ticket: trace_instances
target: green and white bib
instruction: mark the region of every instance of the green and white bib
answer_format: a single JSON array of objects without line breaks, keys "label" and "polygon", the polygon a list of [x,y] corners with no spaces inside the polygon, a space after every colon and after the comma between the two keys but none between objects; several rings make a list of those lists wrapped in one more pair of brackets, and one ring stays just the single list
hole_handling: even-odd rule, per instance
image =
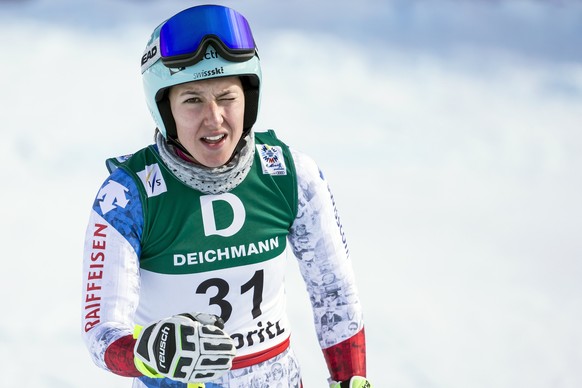
[{"label": "green and white bib", "polygon": [[154,145],[139,151],[120,166],[134,178],[140,191],[144,220],[140,259],[140,298],[136,314],[137,323],[143,324],[175,314],[187,312],[206,312],[221,316],[226,322],[225,329],[235,341],[238,356],[258,352],[277,345],[290,335],[285,310],[284,276],[287,235],[297,213],[297,184],[294,164],[288,147],[270,131],[255,134],[256,150],[253,165],[245,180],[229,192],[215,195],[202,193],[187,186],[175,177],[162,161]]}]

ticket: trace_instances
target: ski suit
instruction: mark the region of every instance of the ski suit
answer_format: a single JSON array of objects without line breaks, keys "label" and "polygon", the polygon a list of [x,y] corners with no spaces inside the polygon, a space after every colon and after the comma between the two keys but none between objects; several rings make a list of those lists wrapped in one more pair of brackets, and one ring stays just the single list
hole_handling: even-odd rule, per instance
[{"label": "ski suit", "polygon": [[250,172],[238,186],[224,194],[205,194],[183,184],[162,161],[155,145],[148,146],[134,154],[107,161],[111,174],[102,185],[94,201],[86,233],[83,272],[82,325],[83,338],[94,362],[101,368],[120,375],[134,377],[133,387],[187,387],[169,379],[152,379],[138,374],[133,364],[133,329],[136,324],[143,326],[175,314],[190,312],[214,313],[225,320],[225,330],[233,340],[237,351],[232,370],[206,387],[301,387],[299,365],[289,344],[291,332],[286,314],[284,281],[288,247],[296,258],[310,298],[316,332],[332,379],[340,381],[355,375],[365,375],[365,343],[362,313],[341,222],[329,187],[314,161],[306,155],[289,149],[272,131],[254,134],[256,151]]}]

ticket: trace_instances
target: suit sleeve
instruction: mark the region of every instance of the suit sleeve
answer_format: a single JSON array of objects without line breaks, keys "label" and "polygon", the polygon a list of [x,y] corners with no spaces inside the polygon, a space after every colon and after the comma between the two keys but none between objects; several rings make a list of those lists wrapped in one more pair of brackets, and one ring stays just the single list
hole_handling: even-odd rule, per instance
[{"label": "suit sleeve", "polygon": [[143,229],[143,210],[138,190],[135,181],[122,169],[116,169],[105,181],[99,190],[93,204],[86,232],[83,261],[82,328],[83,339],[95,364],[104,369],[123,376],[140,376],[133,364],[133,344],[132,333],[134,325],[134,317],[139,301],[139,290],[140,286],[139,269],[140,241]]},{"label": "suit sleeve", "polygon": [[300,271],[305,282],[312,306],[314,322],[318,339],[328,366],[331,378],[336,381],[344,381],[355,375],[366,376],[366,352],[363,316],[346,239],[333,195],[323,174],[312,159],[301,153],[292,150],[298,178],[298,214],[291,228],[289,240],[294,253],[298,260]]}]

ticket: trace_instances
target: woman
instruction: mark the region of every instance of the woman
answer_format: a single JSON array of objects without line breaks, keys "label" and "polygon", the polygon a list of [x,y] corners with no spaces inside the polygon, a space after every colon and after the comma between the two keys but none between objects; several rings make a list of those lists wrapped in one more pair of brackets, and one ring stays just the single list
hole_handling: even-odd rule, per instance
[{"label": "woman", "polygon": [[[157,127],[154,144],[127,156],[106,161],[111,174],[98,191],[87,230],[84,259],[83,336],[95,364],[118,375],[134,377],[133,387],[246,387],[261,381],[270,386],[299,387],[300,368],[289,342],[291,332],[285,310],[284,275],[287,243],[297,257],[313,306],[315,328],[322,339],[322,318],[329,308],[321,305],[321,289],[316,285],[322,277],[335,279],[331,285],[346,303],[335,307],[333,313],[342,318],[349,316],[357,325],[357,332],[341,330],[320,343],[329,368],[331,387],[370,387],[365,377],[365,341],[362,314],[343,232],[329,187],[315,163],[308,156],[290,149],[271,132],[254,132],[259,104],[261,80],[260,62],[248,22],[242,15],[227,7],[208,5],[185,9],[157,27],[151,36],[141,61],[146,101]],[[288,367],[274,377],[273,365]]]}]

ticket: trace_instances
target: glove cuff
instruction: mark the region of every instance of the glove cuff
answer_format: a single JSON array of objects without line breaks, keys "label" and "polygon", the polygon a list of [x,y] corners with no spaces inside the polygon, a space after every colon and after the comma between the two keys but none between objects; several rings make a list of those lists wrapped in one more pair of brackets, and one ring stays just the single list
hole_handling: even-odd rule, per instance
[{"label": "glove cuff", "polygon": [[[138,371],[145,376],[152,378],[161,378],[164,377],[156,372],[156,371],[149,367],[143,362],[141,360],[134,356],[134,363]],[[143,329],[143,326],[139,325],[134,326],[133,339],[138,339]]]},{"label": "glove cuff", "polygon": [[145,376],[152,378],[163,378],[164,376],[158,373],[149,367],[144,363],[136,357],[134,357],[134,363],[138,371],[144,375]]},{"label": "glove cuff", "polygon": [[364,377],[358,376],[354,376],[348,381],[337,382],[333,382],[330,384],[330,388],[372,388],[372,386],[370,382]]}]

